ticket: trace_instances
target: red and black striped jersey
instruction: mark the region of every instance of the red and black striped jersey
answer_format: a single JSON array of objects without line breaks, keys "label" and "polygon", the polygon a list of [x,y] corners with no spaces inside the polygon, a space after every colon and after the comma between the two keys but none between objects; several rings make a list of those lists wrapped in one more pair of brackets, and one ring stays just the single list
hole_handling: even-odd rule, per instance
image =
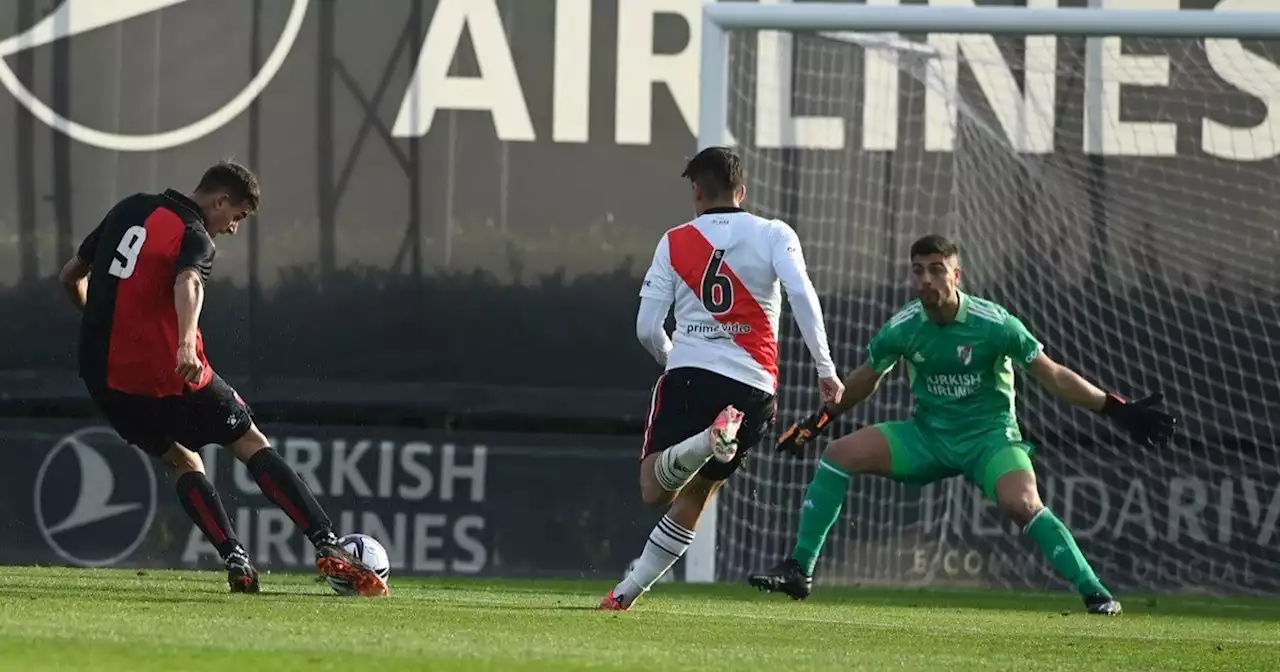
[{"label": "red and black striped jersey", "polygon": [[89,385],[152,398],[176,395],[207,386],[214,374],[205,357],[203,338],[197,328],[197,355],[205,366],[203,378],[196,384],[187,383],[176,372],[178,328],[174,286],[178,273],[191,268],[204,283],[211,271],[216,249],[203,224],[200,208],[187,197],[172,189],[160,194],[138,193],[119,202],[81,244],[77,255],[90,269],[86,306],[82,314],[79,349],[80,375]]}]

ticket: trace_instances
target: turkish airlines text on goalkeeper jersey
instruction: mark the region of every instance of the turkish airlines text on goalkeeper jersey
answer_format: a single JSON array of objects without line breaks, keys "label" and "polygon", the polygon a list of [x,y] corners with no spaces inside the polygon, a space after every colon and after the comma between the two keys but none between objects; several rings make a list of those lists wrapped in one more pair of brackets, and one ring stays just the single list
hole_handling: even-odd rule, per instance
[{"label": "turkish airlines text on goalkeeper jersey", "polygon": [[676,328],[672,336],[673,348],[668,355],[667,368],[694,367],[709,370],[769,392],[776,391],[778,380],[778,338],[781,295],[779,271],[805,274],[803,258],[795,231],[783,222],[765,219],[738,209],[711,209],[690,223],[669,230],[660,242],[640,293],[641,297],[666,298],[674,294]]}]

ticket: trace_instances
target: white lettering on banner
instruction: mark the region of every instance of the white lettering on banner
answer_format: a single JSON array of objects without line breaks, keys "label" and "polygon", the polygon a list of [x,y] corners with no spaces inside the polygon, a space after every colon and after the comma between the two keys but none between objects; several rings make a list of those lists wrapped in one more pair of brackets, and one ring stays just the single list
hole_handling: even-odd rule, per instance
[{"label": "white lettering on banner", "polygon": [[[964,55],[982,93],[994,112],[1001,128],[1017,150],[1032,153],[1053,152],[1057,41],[1053,36],[1032,35],[1025,38],[1024,94],[1020,93],[1018,83],[992,35],[974,34],[929,35],[928,41],[943,58],[929,60],[927,67],[926,120],[925,145],[929,151],[953,150],[959,113],[959,55]],[[974,0],[931,0],[932,5],[974,7]],[[1052,8],[1057,6],[1057,0],[1028,0],[1028,8]]]},{"label": "white lettering on banner", "polygon": [[[1055,510],[1077,539],[1085,540],[1104,536],[1110,539],[1132,538],[1146,542],[1162,541],[1174,544],[1245,544],[1268,548],[1275,545],[1280,524],[1280,480],[1265,482],[1249,477],[1229,478],[1213,481],[1195,477],[1175,477],[1158,481],[1135,476],[1120,483],[1084,473],[1063,478],[1043,476],[1038,480],[1045,505]],[[991,538],[1019,532],[978,489],[969,487],[962,481],[956,479],[922,489],[922,521],[926,530],[938,530],[945,523],[958,538]]]},{"label": "white lettering on banner", "polygon": [[[359,438],[336,438],[321,440],[303,435],[268,439],[319,498],[340,497],[391,501],[373,506],[379,511],[330,511],[339,531],[368,533],[383,542],[389,552],[393,571],[476,573],[486,568],[490,553],[484,542],[486,519],[477,513],[423,511],[421,504],[429,499],[443,503],[483,504],[487,495],[488,448],[483,445],[459,446],[453,443],[405,442]],[[284,512],[266,502],[260,506],[238,508],[234,524],[238,537],[246,542],[255,561],[266,567],[296,568],[311,566],[314,549]],[[182,557],[185,563],[194,564],[217,559],[217,552],[192,525]],[[245,495],[262,494],[242,462],[233,459],[230,468],[235,488]],[[210,479],[216,480],[220,448],[208,446],[200,450]]]},{"label": "white lettering on banner", "polygon": [[288,437],[283,444],[283,455],[300,477],[313,491],[320,488],[320,480],[317,473],[323,458],[320,443],[314,439],[302,437]]},{"label": "white lettering on banner", "polygon": [[[340,530],[361,532],[377,538],[387,549],[392,571],[478,573],[488,565],[489,553],[481,537],[486,527],[484,516],[468,514],[455,517],[437,513],[414,513],[396,512],[390,516],[390,527],[386,517],[373,512],[341,510],[335,518]],[[315,550],[283,512],[272,506],[237,508],[234,525],[238,538],[246,540],[254,562],[265,568],[285,569],[311,567]],[[191,526],[181,560],[192,565],[207,561],[218,562],[218,555],[196,526]]]},{"label": "white lettering on banner", "polygon": [[[1261,160],[1280,155],[1280,66],[1270,60],[1245,49],[1239,40],[1219,39],[1204,41],[1205,54],[1212,69],[1227,82],[1263,102],[1266,116],[1258,125],[1247,128],[1230,127],[1206,116],[1203,121],[1201,144],[1206,153],[1227,160]],[[1214,8],[1218,11],[1264,11],[1277,9],[1276,0],[1221,0]]]},{"label": "white lettering on banner", "polygon": [[[615,105],[616,118],[615,141],[621,145],[649,145],[652,137],[653,85],[658,82],[667,86],[688,129],[696,129],[699,107],[698,97],[701,9],[706,0],[621,0],[618,5],[618,18]],[[674,54],[653,54],[654,16],[659,13],[681,16],[690,28],[688,41],[684,49]]]},{"label": "white lettering on banner", "polygon": [[[1106,525],[1110,512],[1110,502],[1104,485],[1099,479],[1076,476],[1065,477],[1065,490],[1061,507],[1063,519],[1074,523],[1071,528],[1075,536],[1085,538],[1089,538],[1095,535]],[[1100,509],[1098,514],[1091,520],[1077,521],[1075,506],[1077,493],[1081,493],[1082,500],[1097,503]]]},{"label": "white lettering on banner", "polygon": [[[1106,37],[1102,39],[1101,81],[1086,78],[1085,95],[1089,97],[1100,95],[1096,88],[1101,87],[1102,110],[1096,111],[1106,116],[1099,123],[1091,119],[1091,106],[1086,106],[1084,127],[1086,131],[1083,150],[1093,154],[1141,156],[1171,156],[1176,154],[1177,128],[1175,123],[1123,121],[1121,117],[1121,93],[1124,86],[1169,87],[1170,58],[1164,55],[1127,55],[1123,53],[1121,37]],[[1179,0],[1103,0],[1104,9],[1140,9],[1179,10]]]},{"label": "white lettering on banner", "polygon": [[1129,484],[1123,499],[1117,519],[1112,529],[1111,538],[1118,538],[1125,534],[1126,523],[1133,521],[1142,526],[1148,540],[1156,540],[1156,530],[1152,518],[1151,507],[1144,482],[1140,479],[1133,479]]},{"label": "white lettering on banner", "polygon": [[400,485],[397,493],[400,498],[412,500],[424,500],[433,489],[434,481],[432,473],[424,464],[423,458],[429,457],[434,452],[433,445],[421,443],[407,443],[400,452],[400,465],[405,473],[417,479],[417,484],[411,487],[404,484]]},{"label": "white lettering on banner", "polygon": [[555,15],[553,102],[553,140],[558,143],[586,143],[589,138],[590,81],[591,49],[591,0],[556,0]]},{"label": "white lettering on banner", "polygon": [[[434,495],[441,501],[481,502],[485,500],[488,447],[481,444],[462,448],[449,442],[438,446],[422,442],[410,442],[400,445],[393,441],[335,439],[327,445],[310,437],[286,437],[282,440],[269,439],[275,446],[283,446],[282,456],[318,496],[356,496],[383,499],[424,500]],[[232,474],[236,490],[247,495],[260,494],[260,490],[242,462],[233,459]],[[216,481],[218,448],[210,445],[201,451],[210,479]],[[434,473],[431,464],[432,457],[440,460]],[[327,456],[329,462],[327,469],[322,465]]]},{"label": "white lettering on banner", "polygon": [[353,494],[368,498],[372,495],[372,491],[364,480],[356,465],[359,460],[368,451],[371,442],[367,440],[357,441],[349,450],[346,442],[342,440],[334,441],[333,452],[330,456],[331,489],[325,493],[337,496],[346,494],[346,483],[351,484]]},{"label": "white lettering on banner", "polygon": [[[950,579],[991,580],[997,578],[1009,583],[1038,584],[1047,579],[1056,578],[1056,572],[1038,552],[1013,553],[970,549],[926,547],[906,549],[899,553],[899,565],[907,576],[920,577],[938,573]],[[1117,554],[1095,564],[1095,568],[1101,576],[1124,576],[1129,580],[1145,585],[1199,586],[1208,585],[1255,585],[1258,580],[1253,558],[1230,560],[1202,556],[1187,558]]]},{"label": "white lettering on banner", "polygon": [[[798,117],[793,115],[793,37],[791,33],[779,31],[759,31],[756,52],[757,71],[755,84],[756,92],[755,110],[756,144],[761,149],[798,146],[822,149],[839,149],[845,146],[844,119],[837,117]],[[777,4],[782,0],[758,0],[763,4]]]},{"label": "white lettering on banner", "polygon": [[[401,137],[422,136],[430,129],[437,111],[443,109],[486,111],[491,114],[498,138],[507,141],[533,141],[535,134],[496,0],[440,0],[426,35],[414,73],[402,102],[392,130],[393,135]],[[468,31],[480,72],[479,77],[455,77],[448,74],[464,31]]]},{"label": "white lettering on banner", "polygon": [[[1171,156],[1177,152],[1178,125],[1169,120],[1125,120],[1120,101],[1127,91],[1186,86],[1189,110],[1197,110],[1201,151],[1226,160],[1257,162],[1280,154],[1280,66],[1231,39],[1202,39],[1206,68],[1179,64],[1186,76],[1171,81],[1174,60],[1191,57],[1193,40],[1167,42],[1177,53],[1126,55],[1121,37],[1104,37],[1083,70],[1100,76],[1087,78],[1082,95],[1101,104],[1087,105],[1081,149],[1094,155]],[[592,50],[616,48],[614,142],[621,145],[648,145],[653,139],[654,83],[666,86],[687,134],[695,134],[699,102],[699,52],[703,0],[617,0],[616,44],[592,43],[592,0],[556,0],[550,84],[552,107],[550,137],[553,142],[582,143],[589,139]],[[901,128],[900,66],[913,56],[895,48],[851,48],[850,55],[865,60],[860,102],[842,107],[862,109],[861,147],[869,151],[898,150],[902,134],[923,134],[928,150],[954,151],[960,59],[971,69],[980,95],[996,118],[992,127],[1021,152],[1052,153],[1057,120],[1057,39],[1049,35],[1023,38],[1027,63],[1012,66],[991,35],[937,35],[926,40],[945,57],[928,61],[924,129]],[[418,138],[430,131],[440,110],[472,111],[490,116],[497,139],[514,143],[539,139],[497,0],[439,0],[393,122],[393,136]],[[0,40],[0,82],[38,121],[85,144],[117,151],[156,151],[189,144],[230,124],[264,92],[287,59],[312,57],[294,49],[310,0],[294,0],[286,24],[260,69],[244,88],[206,117],[179,128],[143,135],[96,130],[60,114],[41,100],[14,74],[5,57],[189,1],[185,0],[64,0],[53,13],[22,33]],[[838,150],[847,146],[844,118],[794,115],[790,36],[762,30],[756,37],[756,71],[732,76],[756,78],[756,141],[759,146]],[[1253,126],[1237,127],[1208,116],[1208,100],[1233,87],[1263,104],[1266,116]],[[655,18],[659,14],[685,21],[688,42],[674,54],[653,54]],[[453,76],[448,72],[467,35],[480,73],[475,76]],[[1104,0],[1103,9],[1177,9],[1179,0]],[[1280,11],[1275,0],[1221,0],[1213,11]],[[969,6],[975,0],[929,0],[932,5]],[[1029,7],[1054,7],[1057,0],[1028,0]],[[859,41],[865,36],[831,33],[824,37]],[[869,0],[869,4],[894,5],[897,0]],[[875,36],[902,42],[896,35]]]}]

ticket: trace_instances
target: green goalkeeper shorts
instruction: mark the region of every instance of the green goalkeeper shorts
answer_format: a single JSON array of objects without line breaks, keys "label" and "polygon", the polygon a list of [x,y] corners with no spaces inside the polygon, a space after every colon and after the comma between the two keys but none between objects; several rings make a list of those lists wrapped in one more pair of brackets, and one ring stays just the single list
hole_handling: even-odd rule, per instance
[{"label": "green goalkeeper shorts", "polygon": [[1006,474],[1018,471],[1034,472],[1030,457],[1033,447],[1022,439],[1017,427],[998,427],[986,432],[980,432],[958,439],[921,426],[913,420],[880,423],[874,426],[887,438],[891,455],[891,478],[904,483],[925,484],[964,474],[973,484],[980,486],[988,498],[995,501],[995,485]]}]

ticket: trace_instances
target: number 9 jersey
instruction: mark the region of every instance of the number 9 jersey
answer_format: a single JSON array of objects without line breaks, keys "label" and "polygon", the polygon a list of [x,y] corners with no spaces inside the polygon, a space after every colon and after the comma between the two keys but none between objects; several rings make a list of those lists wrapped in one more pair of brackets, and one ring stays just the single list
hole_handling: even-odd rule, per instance
[{"label": "number 9 jersey", "polygon": [[786,290],[796,320],[821,378],[835,376],[818,299],[806,271],[805,262],[796,232],[784,222],[762,218],[737,208],[713,208],[687,224],[669,230],[658,243],[652,263],[644,279],[640,297],[673,303],[676,325],[666,363],[666,370],[689,367],[711,371],[770,393],[776,392],[778,381],[778,339],[782,289]]},{"label": "number 9 jersey", "polygon": [[191,268],[204,283],[211,272],[216,246],[204,227],[199,207],[184,195],[171,189],[161,194],[136,194],[119,202],[81,244],[77,255],[91,270],[80,333],[79,350],[80,377],[91,387],[147,397],[169,397],[204,388],[215,376],[205,357],[202,337],[197,329],[197,355],[205,367],[202,379],[195,384],[186,383],[176,372],[178,329],[174,287],[178,274]]}]

